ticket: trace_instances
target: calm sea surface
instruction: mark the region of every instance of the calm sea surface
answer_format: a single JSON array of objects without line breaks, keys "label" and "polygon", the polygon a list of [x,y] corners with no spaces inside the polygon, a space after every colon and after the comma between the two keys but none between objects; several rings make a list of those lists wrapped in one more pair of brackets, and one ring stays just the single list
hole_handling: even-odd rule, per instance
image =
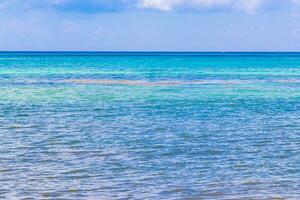
[{"label": "calm sea surface", "polygon": [[13,199],[211,199],[300,199],[300,53],[120,53],[97,53],[93,52],[53,53],[20,53],[1,52],[0,57],[0,198]]}]

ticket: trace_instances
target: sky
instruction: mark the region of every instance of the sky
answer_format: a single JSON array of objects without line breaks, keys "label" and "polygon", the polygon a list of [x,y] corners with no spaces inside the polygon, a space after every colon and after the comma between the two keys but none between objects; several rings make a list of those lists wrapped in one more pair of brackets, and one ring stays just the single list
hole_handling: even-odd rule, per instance
[{"label": "sky", "polygon": [[0,0],[0,51],[138,51],[300,51],[300,0]]}]

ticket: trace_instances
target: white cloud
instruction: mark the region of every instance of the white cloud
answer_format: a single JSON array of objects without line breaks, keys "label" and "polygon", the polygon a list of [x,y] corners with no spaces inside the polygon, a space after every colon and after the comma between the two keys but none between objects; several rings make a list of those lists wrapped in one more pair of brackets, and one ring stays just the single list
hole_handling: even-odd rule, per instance
[{"label": "white cloud", "polygon": [[177,2],[178,4],[178,0],[176,0],[173,2],[169,0],[144,0],[142,1],[141,1],[139,6],[141,7],[139,8],[150,8],[162,10],[164,11],[171,10],[171,7],[175,5]]},{"label": "white cloud", "polygon": [[139,0],[139,7],[145,9],[154,9],[163,11],[180,10],[180,11],[184,10],[215,11],[213,10],[224,11],[232,10],[235,11],[243,11],[251,13],[256,11],[259,9],[267,7],[281,7],[278,5],[284,5],[293,6],[293,4],[300,2],[300,0]]},{"label": "white cloud", "polygon": [[287,9],[293,10],[297,7],[300,7],[300,0],[42,0],[0,0],[0,10],[4,10],[27,9],[25,10],[36,9],[42,10],[51,9],[61,12],[77,12],[86,13],[109,12],[113,12],[127,10],[137,10],[150,9],[164,11],[183,11],[187,12],[192,11],[199,11],[203,12],[216,11],[241,11],[251,13],[261,10],[270,9]]}]

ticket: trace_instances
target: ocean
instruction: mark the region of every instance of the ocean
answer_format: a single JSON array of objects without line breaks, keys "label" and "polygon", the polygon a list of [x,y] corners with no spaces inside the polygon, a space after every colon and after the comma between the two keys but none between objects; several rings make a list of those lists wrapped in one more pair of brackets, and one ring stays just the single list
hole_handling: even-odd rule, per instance
[{"label": "ocean", "polygon": [[0,52],[0,198],[13,199],[179,199],[300,199],[300,53],[274,53],[160,52]]}]

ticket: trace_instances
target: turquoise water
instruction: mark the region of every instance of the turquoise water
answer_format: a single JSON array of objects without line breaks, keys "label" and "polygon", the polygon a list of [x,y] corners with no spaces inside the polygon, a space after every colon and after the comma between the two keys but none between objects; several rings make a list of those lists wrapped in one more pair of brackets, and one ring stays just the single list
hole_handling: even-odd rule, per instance
[{"label": "turquoise water", "polygon": [[61,52],[29,53],[20,53],[1,52],[0,60],[0,198],[17,199],[217,199],[300,199],[300,53],[125,53]]}]

